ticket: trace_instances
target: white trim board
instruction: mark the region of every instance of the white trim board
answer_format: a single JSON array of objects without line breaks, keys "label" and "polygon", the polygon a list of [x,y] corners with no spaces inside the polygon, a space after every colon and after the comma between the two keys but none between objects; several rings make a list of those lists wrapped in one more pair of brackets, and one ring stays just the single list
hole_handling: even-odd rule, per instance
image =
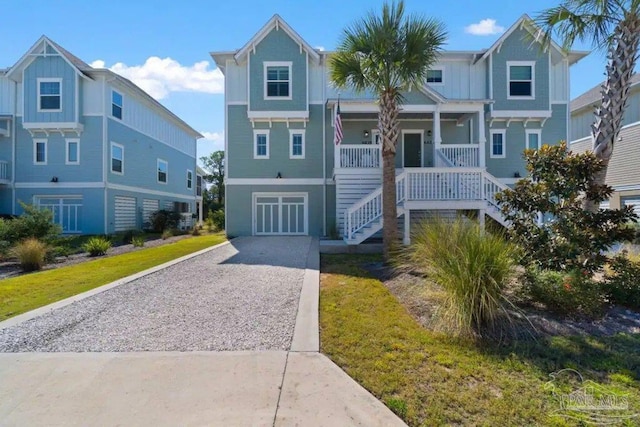
[{"label": "white trim board", "polygon": [[276,185],[280,186],[293,185],[324,185],[326,181],[322,178],[228,178],[225,182],[226,185]]},{"label": "white trim board", "polygon": [[154,190],[138,187],[123,185],[119,184],[107,183],[106,187],[107,189],[125,191],[136,193],[141,193],[147,195],[153,195],[169,197],[178,198],[188,200],[195,200],[195,190],[193,195],[187,195]]}]

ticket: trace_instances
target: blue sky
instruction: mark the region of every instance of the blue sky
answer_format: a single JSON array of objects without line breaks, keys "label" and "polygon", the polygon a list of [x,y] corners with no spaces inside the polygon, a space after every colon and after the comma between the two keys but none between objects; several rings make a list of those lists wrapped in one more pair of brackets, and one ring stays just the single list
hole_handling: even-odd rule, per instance
[{"label": "blue sky", "polygon": [[[132,79],[197,130],[209,137],[199,142],[199,156],[223,147],[224,118],[223,111],[223,80],[208,53],[213,51],[238,49],[274,14],[279,13],[310,45],[328,50],[334,49],[343,28],[373,9],[378,11],[383,1],[347,0],[283,1],[239,0],[227,2],[198,0],[112,0],[107,2],[67,0],[22,0],[12,2],[4,8],[4,19],[0,29],[0,67],[12,66],[41,35],[45,34],[88,63],[106,66]],[[543,9],[556,5],[559,1],[543,0],[524,2],[517,0],[450,0],[443,2],[419,0],[405,0],[408,11],[439,19],[446,24],[449,34],[447,50],[475,50],[489,47],[500,35],[501,29],[507,29],[524,13],[534,16]],[[598,84],[604,77],[605,54],[596,51],[571,69],[571,98]],[[478,23],[476,28],[487,35],[471,34],[466,27]],[[588,49],[588,45],[576,45],[576,49]]]}]

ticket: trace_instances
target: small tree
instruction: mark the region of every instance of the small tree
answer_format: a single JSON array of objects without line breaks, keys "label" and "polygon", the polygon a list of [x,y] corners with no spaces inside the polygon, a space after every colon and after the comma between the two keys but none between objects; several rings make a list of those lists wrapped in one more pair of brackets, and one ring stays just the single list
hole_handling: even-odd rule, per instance
[{"label": "small tree", "polygon": [[200,157],[204,169],[209,173],[204,178],[204,180],[214,185],[212,186],[211,193],[215,194],[218,204],[223,203],[224,197],[224,191],[225,189],[224,182],[225,155],[224,151],[216,151],[207,156]]},{"label": "small tree", "polygon": [[[509,232],[511,238],[523,248],[523,261],[525,265],[533,264],[539,267],[560,271],[578,269],[594,272],[600,269],[607,259],[604,254],[615,242],[633,239],[633,230],[626,225],[631,221],[636,222],[637,218],[631,207],[615,210],[598,210],[594,212],[583,209],[582,205],[585,197],[598,203],[608,199],[613,191],[611,187],[599,184],[592,178],[604,168],[603,162],[592,153],[578,154],[567,152],[566,143],[553,146],[544,145],[540,150],[526,150],[524,154],[531,179],[523,179],[517,182],[514,189],[507,189],[496,196],[505,217],[511,224]],[[539,223],[540,214],[548,220]]]}]

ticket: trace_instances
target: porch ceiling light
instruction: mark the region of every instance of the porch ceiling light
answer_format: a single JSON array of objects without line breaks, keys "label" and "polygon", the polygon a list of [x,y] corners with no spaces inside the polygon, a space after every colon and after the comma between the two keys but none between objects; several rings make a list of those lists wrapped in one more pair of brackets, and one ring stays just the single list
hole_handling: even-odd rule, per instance
[{"label": "porch ceiling light", "polygon": [[364,130],[363,132],[363,136],[364,138],[368,138],[370,134],[368,130]]}]

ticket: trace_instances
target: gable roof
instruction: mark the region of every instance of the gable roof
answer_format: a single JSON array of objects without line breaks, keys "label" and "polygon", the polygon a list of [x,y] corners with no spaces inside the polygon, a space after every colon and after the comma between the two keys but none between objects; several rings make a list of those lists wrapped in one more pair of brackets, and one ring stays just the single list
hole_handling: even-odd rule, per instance
[{"label": "gable roof", "polygon": [[423,85],[419,87],[418,86],[418,91],[419,91],[425,95],[438,103],[444,103],[447,99],[438,92],[432,88],[427,85]]},{"label": "gable roof", "polygon": [[[476,62],[484,60],[496,50],[500,48],[507,38],[515,31],[520,28],[523,28],[533,36],[532,42],[540,43],[542,31],[539,27],[527,14],[523,14],[512,26],[507,29],[495,43],[488,49],[484,53]],[[579,51],[573,51],[565,52],[552,38],[550,42],[552,48],[558,52],[563,57],[569,57],[569,64],[570,66],[589,54],[589,52]]]},{"label": "gable roof", "polygon": [[244,46],[235,53],[234,59],[239,62],[274,29],[282,29],[291,38],[299,44],[301,48],[305,50],[309,55],[312,58],[317,62],[320,60],[320,54],[312,47],[291,27],[277,14],[275,14]]},{"label": "gable roof", "polygon": [[[597,85],[572,100],[570,104],[570,111],[573,112],[591,106],[600,102],[601,98],[601,88],[604,83],[604,81]],[[631,87],[634,87],[640,84],[640,73],[634,73],[631,78]]]}]

